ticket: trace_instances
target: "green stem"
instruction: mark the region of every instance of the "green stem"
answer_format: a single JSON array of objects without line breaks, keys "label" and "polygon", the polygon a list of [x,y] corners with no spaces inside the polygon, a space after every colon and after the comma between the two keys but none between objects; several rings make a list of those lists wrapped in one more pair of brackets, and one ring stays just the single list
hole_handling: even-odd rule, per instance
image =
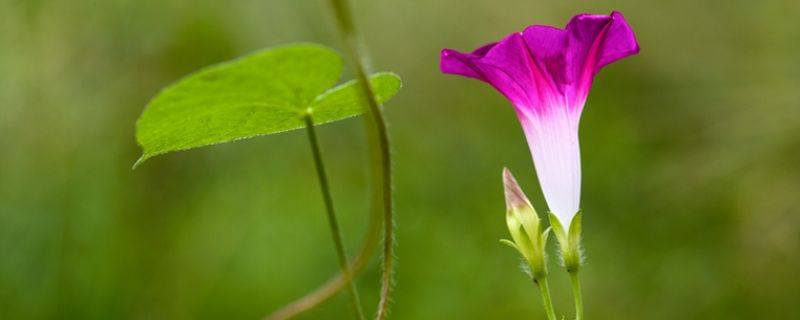
[{"label": "green stem", "polygon": [[[392,176],[390,146],[387,124],[380,104],[369,83],[368,74],[365,55],[360,52],[361,44],[347,0],[330,0],[345,49],[355,70],[356,75],[361,85],[363,95],[367,100],[370,112],[367,113],[367,122],[369,133],[375,132],[377,138],[370,138],[373,157],[373,164],[380,162],[380,171],[381,183],[377,185],[380,189],[382,203],[384,227],[383,256],[380,298],[376,318],[378,320],[384,320],[387,316],[391,294],[394,261],[393,250],[394,233],[392,187]],[[367,135],[373,137],[372,133]]]},{"label": "green stem", "polygon": [[[339,262],[339,266],[343,274],[347,275],[351,274],[348,260],[342,239],[341,233],[337,219],[329,184],[319,144],[312,117],[310,113],[304,116],[308,136],[314,160],[329,224],[331,230],[333,241]],[[358,320],[365,320],[358,293],[355,283],[351,281],[348,286],[348,290],[350,297],[350,304]]]},{"label": "green stem", "polygon": [[544,307],[548,320],[556,320],[556,317],[550,293],[548,282],[546,277],[536,281],[540,289]]},{"label": "green stem", "polygon": [[570,277],[573,294],[575,307],[576,320],[583,320],[583,305],[582,298],[580,281],[578,277],[578,271],[576,270],[569,273]]}]

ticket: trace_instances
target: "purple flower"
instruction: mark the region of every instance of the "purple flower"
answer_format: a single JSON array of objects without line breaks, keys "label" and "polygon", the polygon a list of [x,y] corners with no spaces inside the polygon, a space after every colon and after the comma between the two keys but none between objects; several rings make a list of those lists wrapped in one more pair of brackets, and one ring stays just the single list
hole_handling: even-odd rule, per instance
[{"label": "purple flower", "polygon": [[580,116],[595,75],[607,64],[639,52],[639,47],[632,30],[618,11],[607,15],[581,14],[573,17],[564,29],[538,25],[529,26],[522,33],[513,33],[499,42],[485,45],[470,53],[462,53],[448,48],[441,51],[441,72],[470,77],[489,83],[512,102],[527,139],[541,186],[551,212],[555,214],[567,230],[572,219],[579,210],[581,174],[578,129]]}]

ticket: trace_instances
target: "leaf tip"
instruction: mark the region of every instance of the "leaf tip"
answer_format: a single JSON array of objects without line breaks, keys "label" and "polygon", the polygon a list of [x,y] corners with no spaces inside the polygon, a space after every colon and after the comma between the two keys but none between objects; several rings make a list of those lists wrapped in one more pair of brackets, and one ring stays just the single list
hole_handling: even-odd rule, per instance
[{"label": "leaf tip", "polygon": [[388,78],[393,80],[393,84],[397,87],[396,91],[403,87],[403,82],[401,77],[396,73],[389,71],[383,71],[385,72],[380,72],[375,74],[374,76],[377,77],[388,77]]},{"label": "leaf tip", "polygon": [[148,159],[149,159],[149,156],[146,154],[144,154],[138,158],[132,166],[131,171],[135,170],[144,162]]}]

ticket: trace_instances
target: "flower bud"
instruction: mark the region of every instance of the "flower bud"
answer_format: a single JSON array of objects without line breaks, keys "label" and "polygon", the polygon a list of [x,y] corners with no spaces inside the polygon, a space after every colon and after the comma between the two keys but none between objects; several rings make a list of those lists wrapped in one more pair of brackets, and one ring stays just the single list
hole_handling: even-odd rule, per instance
[{"label": "flower bud", "polygon": [[524,257],[530,268],[534,280],[542,279],[547,276],[546,255],[545,249],[548,231],[542,233],[540,220],[536,212],[512,175],[508,169],[504,169],[503,176],[506,205],[507,209],[506,214],[506,220],[513,242],[506,240],[503,242],[514,248]]}]

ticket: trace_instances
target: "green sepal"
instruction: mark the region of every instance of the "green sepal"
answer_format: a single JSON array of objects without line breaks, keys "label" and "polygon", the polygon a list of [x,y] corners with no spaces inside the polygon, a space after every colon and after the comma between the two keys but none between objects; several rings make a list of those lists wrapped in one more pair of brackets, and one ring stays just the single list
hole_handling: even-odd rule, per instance
[{"label": "green sepal", "polygon": [[546,242],[548,238],[548,232],[541,232],[541,224],[537,223],[533,230],[526,229],[523,225],[519,224],[514,228],[509,230],[516,230],[516,232],[511,232],[513,241],[502,239],[501,242],[517,250],[530,267],[530,274],[535,279],[543,279],[547,274]]},{"label": "green sepal", "polygon": [[522,253],[515,243],[513,241],[505,239],[499,239],[500,243],[504,244],[514,249],[521,254],[523,254]]},{"label": "green sepal", "polygon": [[563,264],[567,271],[571,273],[579,270],[583,261],[580,242],[581,242],[581,229],[582,213],[580,210],[572,219],[568,233],[564,231],[564,228],[557,216],[556,216],[550,211],[549,216],[551,227],[558,240]]},{"label": "green sepal", "polygon": [[549,212],[548,216],[550,223],[550,228],[556,236],[557,239],[562,250],[568,243],[567,235],[559,219],[551,212]]},{"label": "green sepal", "polygon": [[568,235],[570,244],[578,248],[579,250],[581,240],[582,226],[582,212],[578,211],[572,220],[570,224],[569,233]]},{"label": "green sepal", "polygon": [[552,232],[552,228],[550,227],[548,227],[542,234],[541,238],[542,240],[542,245],[546,250],[546,246],[549,239],[549,237]]}]

